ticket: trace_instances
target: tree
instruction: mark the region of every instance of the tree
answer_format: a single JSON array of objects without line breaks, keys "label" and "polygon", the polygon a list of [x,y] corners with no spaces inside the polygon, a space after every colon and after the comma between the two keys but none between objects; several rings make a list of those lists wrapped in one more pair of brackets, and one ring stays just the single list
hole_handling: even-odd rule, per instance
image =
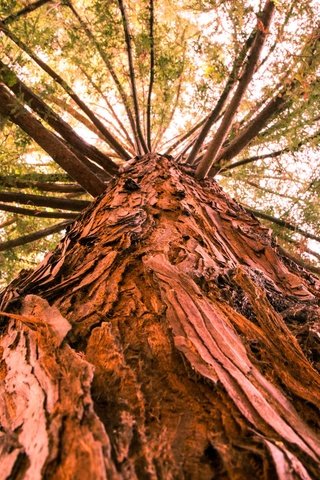
[{"label": "tree", "polygon": [[[239,201],[269,223],[284,248],[317,273],[319,268],[317,249],[308,239],[308,234],[319,239],[318,204],[318,146],[319,130],[318,93],[318,2],[278,2],[271,29],[264,28],[259,18],[271,14],[271,6],[255,11],[249,1],[233,2],[182,2],[179,10],[168,0],[162,10],[147,2],[124,5],[112,1],[103,9],[97,1],[55,3],[51,1],[30,2],[19,9],[19,2],[2,4],[2,40],[1,79],[6,86],[2,94],[3,141],[0,152],[1,182],[4,189],[0,201],[1,222],[5,224],[2,235],[2,267],[8,280],[21,267],[27,268],[42,251],[55,245],[57,234],[47,243],[45,235],[60,228],[56,219],[73,218],[74,211],[58,209],[50,197],[75,195],[86,201],[82,183],[88,182],[84,189],[96,195],[116,172],[115,164],[146,149],[170,153],[179,161],[184,161],[203,171],[214,161],[210,173]],[[12,101],[16,109],[27,109],[25,121],[29,134],[7,119]],[[212,152],[225,135],[224,145],[219,154]],[[71,177],[56,168],[63,160]],[[45,196],[42,200],[29,196],[34,194]],[[198,165],[206,151],[207,160]],[[39,144],[49,153],[46,157]],[[42,238],[31,245],[27,242]],[[77,161],[84,165],[77,168]]]},{"label": "tree", "polygon": [[[162,9],[151,1],[132,5],[121,0],[102,6],[96,1],[56,3],[42,0],[8,11],[0,24],[7,58],[1,61],[0,107],[9,154],[18,156],[26,164],[35,142],[61,167],[59,172],[47,166],[36,174],[25,167],[1,175],[7,191],[0,193],[3,210],[36,218],[49,214],[64,221],[29,235],[48,235],[48,229],[67,229],[67,234],[34,271],[24,270],[1,295],[1,440],[2,478],[256,478],[305,479],[318,477],[320,452],[317,431],[319,396],[317,321],[319,313],[319,280],[294,261],[250,212],[253,204],[242,207],[225,193],[215,180],[250,165],[251,173],[233,175],[228,188],[241,181],[266,195],[274,191],[259,179],[276,176],[269,159],[291,176],[292,156],[307,146],[309,157],[316,148],[319,32],[311,16],[318,12],[317,5],[266,1],[256,13],[247,2],[195,2],[181,5],[181,13],[173,16],[174,5],[167,1]],[[317,231],[292,224],[291,218],[280,219],[256,208],[254,213],[290,232],[318,240]],[[221,18],[235,50],[232,62],[219,55],[219,35],[212,39],[210,28],[221,28]],[[292,23],[296,27],[295,54],[276,63],[272,56],[285,48]],[[188,125],[172,141],[168,140],[178,113]],[[200,49],[209,75],[198,83],[196,66]],[[201,34],[196,26],[205,10],[214,17]],[[81,124],[94,133],[95,142],[87,142],[76,128]],[[100,106],[93,110],[95,91],[103,100],[108,115],[102,119]],[[273,85],[261,87],[261,78],[272,75]],[[35,72],[32,86],[26,85],[25,72]],[[297,206],[296,192],[279,192],[279,198],[292,196]],[[65,73],[60,75],[62,64],[58,49],[65,54]],[[3,249],[26,241],[9,239]],[[202,101],[201,119],[194,117]],[[312,179],[312,192],[316,196],[316,179]],[[85,193],[96,198],[89,205]],[[33,193],[52,191],[50,197]],[[90,94],[86,103],[82,98],[87,89]],[[296,237],[284,237],[287,246]],[[83,211],[74,222],[74,211]],[[82,81],[74,82],[80,71]]]}]

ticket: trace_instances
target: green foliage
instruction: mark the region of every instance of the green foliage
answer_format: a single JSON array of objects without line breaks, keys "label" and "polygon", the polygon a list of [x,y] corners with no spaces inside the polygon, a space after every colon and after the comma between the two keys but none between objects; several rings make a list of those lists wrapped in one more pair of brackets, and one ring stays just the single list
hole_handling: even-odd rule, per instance
[{"label": "green foliage", "polygon": [[[320,235],[319,219],[319,98],[320,94],[319,73],[320,59],[319,34],[320,8],[317,0],[289,1],[277,0],[275,15],[260,62],[239,109],[225,146],[239,135],[272,99],[281,93],[287,100],[286,107],[275,113],[231,163],[250,157],[261,156],[266,157],[236,168],[224,171],[218,178],[225,188],[242,203],[278,217],[285,217],[291,222]],[[171,138],[184,134],[214,108],[226,84],[234,63],[250,34],[255,31],[262,3],[248,0],[167,0],[155,2],[154,35],[150,36],[150,5],[148,0],[124,0],[129,26],[142,129],[145,135],[150,75],[150,48],[154,45],[154,78],[151,109],[152,141],[156,150],[165,152]],[[129,149],[128,136],[135,143],[127,111],[134,108],[128,63],[128,53],[118,1],[73,0],[73,11],[68,1],[51,3],[18,18],[8,27],[29,49],[58,73],[122,143]],[[38,95],[86,139],[109,154],[111,150],[91,126],[89,120],[59,84],[36,64],[25,51],[2,33],[0,37],[2,60]],[[0,175],[53,174],[62,171],[26,134],[2,117],[0,144]],[[58,238],[57,233],[46,248],[46,239],[2,254],[7,279],[20,266],[28,267],[39,255]],[[5,229],[1,238],[10,239],[52,224],[53,220],[17,216],[15,224]],[[20,0],[1,0],[0,15],[2,19],[24,7],[27,2]],[[298,238],[297,234],[276,227],[275,232],[289,244]],[[17,80],[13,73],[1,72],[1,81],[12,88]],[[193,137],[177,147],[173,153],[179,155]],[[278,150],[284,150],[280,156],[264,156]],[[217,129],[215,123],[207,140],[211,139]],[[11,214],[2,213],[2,219],[12,218]],[[23,189],[27,193],[35,193],[35,189]],[[82,120],[77,113],[83,115],[87,121]],[[241,79],[242,69],[236,80]]]}]

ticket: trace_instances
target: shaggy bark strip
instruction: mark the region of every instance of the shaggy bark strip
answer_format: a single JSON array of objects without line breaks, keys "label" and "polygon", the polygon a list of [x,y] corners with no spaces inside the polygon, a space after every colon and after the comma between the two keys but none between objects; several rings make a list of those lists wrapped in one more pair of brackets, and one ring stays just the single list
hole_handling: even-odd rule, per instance
[{"label": "shaggy bark strip", "polygon": [[[24,478],[34,478],[31,465],[37,465],[38,478],[205,479],[317,479],[320,465],[319,429],[320,379],[316,366],[320,282],[290,260],[280,256],[266,228],[222,192],[214,181],[195,182],[192,169],[179,170],[168,158],[148,154],[136,163],[130,162],[120,177],[84,211],[55,251],[47,257],[34,272],[24,272],[2,295],[3,324],[2,343],[4,347],[1,366],[3,394],[10,400],[10,381],[18,382],[24,369],[30,368],[30,379],[14,399],[17,408],[27,412],[35,402],[41,405],[37,426],[44,446],[41,451],[33,447],[33,437],[26,439],[28,413],[21,420],[17,431],[18,415],[12,410],[1,418],[3,450],[1,458],[9,472],[26,472]],[[56,324],[48,310],[52,309],[73,328],[55,344],[56,333],[50,332]],[[44,306],[41,323],[30,330],[30,313],[25,304],[31,299]],[[57,427],[52,435],[53,411],[58,412],[56,422],[66,422],[71,428]],[[13,355],[21,355],[13,374],[8,370]],[[53,371],[44,367],[43,356],[55,364]],[[56,394],[59,374],[65,396]],[[89,458],[88,469],[83,470],[84,458]],[[51,403],[42,398],[44,389]]]},{"label": "shaggy bark strip", "polygon": [[94,412],[90,392],[93,370],[92,366],[62,341],[71,327],[68,321],[62,317],[56,307],[50,307],[47,301],[35,295],[27,295],[24,300],[20,315],[7,314],[11,320],[7,326],[7,334],[1,338],[0,347],[2,353],[0,390],[1,394],[0,419],[2,430],[0,437],[1,478],[20,478],[36,480],[43,478],[63,479],[68,478],[80,478],[86,472],[87,478],[106,479],[110,473],[111,478],[116,478],[116,473],[107,466],[110,455],[110,444],[101,423]]}]

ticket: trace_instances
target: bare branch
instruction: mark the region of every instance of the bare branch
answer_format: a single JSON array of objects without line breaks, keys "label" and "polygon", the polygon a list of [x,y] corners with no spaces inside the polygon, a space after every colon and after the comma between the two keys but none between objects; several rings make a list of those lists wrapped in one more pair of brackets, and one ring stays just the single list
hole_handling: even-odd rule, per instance
[{"label": "bare branch", "polygon": [[6,178],[10,182],[15,182],[16,180],[30,182],[70,182],[70,178],[67,174],[63,173],[52,173],[54,174],[40,173],[32,172],[32,173],[9,175],[2,178]]},{"label": "bare branch", "polygon": [[[86,23],[79,14],[73,5],[70,0],[65,0],[68,6],[76,17],[88,38],[90,39],[97,50],[100,56],[107,68],[116,86],[126,111],[128,118],[130,124],[133,132],[134,137],[136,140],[136,127],[129,103],[127,95],[109,59],[102,48],[92,32]],[[124,159],[128,160],[130,157]]]},{"label": "bare branch", "polygon": [[220,149],[228,134],[232,126],[232,122],[243,97],[251,80],[260,56],[261,51],[265,42],[267,34],[271,21],[274,10],[274,4],[272,0],[267,0],[261,17],[258,21],[257,31],[244,71],[237,87],[234,95],[227,108],[220,126],[217,131],[212,141],[209,145],[207,152],[197,168],[196,173],[197,178],[202,179],[206,177],[212,166],[215,162],[219,153]]},{"label": "bare branch", "polygon": [[309,238],[317,241],[320,242],[320,237],[311,233],[307,232],[299,227],[291,223],[273,216],[266,214],[263,212],[253,209],[246,207],[245,206],[246,211],[253,214],[255,216],[268,221],[276,224],[289,230],[299,234],[307,238]]},{"label": "bare branch", "polygon": [[257,114],[242,131],[230,142],[228,146],[221,151],[219,155],[216,156],[216,161],[210,170],[210,176],[213,176],[220,171],[222,161],[225,162],[233,158],[250,143],[273,116],[286,108],[288,104],[285,94],[279,94],[268,103],[261,112]]},{"label": "bare branch", "polygon": [[277,245],[277,249],[279,253],[293,261],[305,269],[311,272],[316,274],[320,274],[320,268],[310,264],[305,261],[300,257],[297,257],[297,255],[293,255],[285,249],[279,245]]},{"label": "bare branch", "polygon": [[24,102],[28,102],[28,106],[30,107],[57,132],[77,150],[102,166],[110,175],[115,174],[118,170],[117,165],[107,156],[101,152],[94,146],[89,144],[84,140],[60,117],[39,97],[20,80],[12,69],[8,67],[0,61],[0,72],[4,79],[8,78],[6,74],[10,72],[10,79],[14,78],[14,83],[9,81],[7,86],[19,97],[22,97]]},{"label": "bare branch", "polygon": [[122,20],[124,31],[125,40],[127,52],[129,70],[132,96],[134,106],[135,116],[135,122],[138,136],[143,153],[148,153],[148,148],[146,144],[142,133],[140,119],[139,106],[137,90],[136,85],[135,73],[133,61],[132,46],[132,38],[129,27],[129,23],[126,11],[123,0],[117,0],[121,13]]},{"label": "bare branch", "polygon": [[13,218],[3,221],[5,222],[0,223],[0,229],[2,229],[12,225],[12,224],[16,223],[17,220],[14,216]]},{"label": "bare branch", "polygon": [[[269,101],[266,105],[240,132],[222,151],[218,152],[216,156],[215,164],[210,170],[209,175],[214,176],[221,168],[221,163],[232,159],[256,137],[263,127],[267,125],[269,120],[273,118],[275,114],[278,114],[290,106],[292,101],[289,95],[296,88],[300,88],[300,81],[297,80],[298,75],[302,75],[307,71],[310,75],[310,70],[305,68],[305,64],[302,64],[297,72],[293,73],[290,81],[286,80],[285,85],[276,96]],[[318,29],[316,28],[313,35],[307,41],[302,50],[311,49],[311,54],[308,61],[308,66],[313,69],[317,68],[319,56],[315,54],[320,40]],[[314,82],[315,85],[318,81],[317,76]],[[308,140],[312,138],[311,135]]]},{"label": "bare branch", "polygon": [[165,153],[167,155],[174,151],[177,146],[178,146],[187,139],[197,130],[204,124],[207,118],[206,116],[205,118],[200,121],[195,125],[188,131],[177,139],[176,142],[173,143]]},{"label": "bare branch", "polygon": [[9,91],[5,85],[0,83],[0,112],[25,131],[32,138],[76,181],[89,193],[94,196],[100,195],[105,189],[104,183],[88,168],[80,161],[78,157],[61,142],[53,133],[48,130],[28,111],[23,107]]},{"label": "bare branch", "polygon": [[241,179],[237,181],[239,181],[248,185],[249,185],[266,193],[269,193],[273,195],[280,196],[278,197],[289,199],[295,202],[295,203],[299,203],[300,201],[300,199],[296,197],[291,195],[287,195],[279,192],[280,191],[275,191],[269,188],[263,187],[257,183],[245,179]]},{"label": "bare branch", "polygon": [[44,5],[53,1],[51,0],[38,0],[28,5],[15,13],[14,13],[10,15],[4,19],[2,21],[3,24],[7,25],[17,20],[23,16],[25,16],[33,11],[34,11]]},{"label": "bare branch", "polygon": [[72,219],[76,218],[77,214],[69,212],[49,212],[38,210],[29,209],[5,204],[6,203],[0,203],[0,210],[17,214],[41,218]]},{"label": "bare branch", "polygon": [[219,173],[224,173],[229,170],[260,160],[268,158],[275,158],[281,155],[290,151],[288,147],[287,147],[280,150],[273,152],[265,154],[252,156],[253,157],[245,158],[243,159],[228,165],[220,169]]},{"label": "bare branch", "polygon": [[197,139],[197,136],[196,132],[193,136],[193,137],[175,157],[175,161],[185,163],[187,162],[187,158],[185,158],[187,153],[192,147],[195,143]]},{"label": "bare branch", "polygon": [[88,107],[78,96],[62,77],[37,56],[28,46],[17,37],[0,21],[0,30],[7,36],[20,48],[32,58],[55,82],[59,84],[89,118],[92,122],[101,132],[103,134],[106,141],[112,149],[118,153],[121,158],[127,160],[131,157],[103,124]]},{"label": "bare branch", "polygon": [[238,56],[234,62],[230,75],[227,81],[224,89],[215,107],[207,118],[207,119],[190,153],[186,163],[194,164],[199,151],[212,126],[217,120],[224,108],[231,92],[234,86],[238,80],[240,70],[253,43],[256,33],[256,28],[250,35],[247,39],[245,43]]},{"label": "bare branch", "polygon": [[[130,147],[128,147],[131,153],[135,153],[131,150],[136,148],[126,128],[114,109],[112,105],[103,91],[98,85],[97,83],[93,81],[93,80],[84,69],[80,67],[81,72],[84,74],[88,81],[100,95],[103,99],[112,115],[113,118],[119,126],[120,129],[123,133]],[[114,124],[112,128],[115,128]]]},{"label": "bare branch", "polygon": [[73,222],[70,221],[65,221],[55,225],[21,237],[15,239],[0,243],[0,251],[3,251],[27,244],[48,236],[54,233],[58,233],[64,229]]},{"label": "bare branch", "polygon": [[157,149],[158,145],[167,129],[168,129],[171,123],[178,105],[182,88],[183,75],[181,74],[180,78],[179,79],[178,87],[176,93],[175,98],[172,109],[170,113],[169,118],[160,125],[159,129],[154,142],[153,145],[153,150]]},{"label": "bare branch", "polygon": [[44,182],[25,180],[20,180],[19,176],[15,177],[11,176],[4,176],[0,175],[0,183],[3,187],[12,188],[21,188],[36,189],[41,191],[67,193],[84,193],[84,189],[80,186],[76,184],[61,183],[49,182]]},{"label": "bare branch", "polygon": [[320,253],[317,252],[311,249],[305,245],[304,244],[301,250],[301,243],[290,238],[287,238],[277,232],[277,238],[280,238],[282,241],[295,245],[295,247],[299,249],[300,253],[306,253],[314,257],[319,261],[320,261]]},{"label": "bare branch", "polygon": [[105,141],[104,137],[101,132],[97,129],[87,117],[82,114],[75,108],[69,103],[65,100],[54,95],[49,95],[48,99],[57,106],[61,108],[65,111],[75,119],[80,122],[89,130],[96,135],[99,139]]},{"label": "bare branch", "polygon": [[58,209],[74,211],[78,212],[82,210],[88,206],[91,202],[84,200],[79,200],[67,199],[59,197],[51,197],[38,195],[19,193],[21,192],[0,192],[0,201],[6,203],[14,202],[22,204],[33,206],[40,206]]},{"label": "bare branch", "polygon": [[[219,170],[219,173],[223,173],[234,168],[254,162],[258,160],[262,160],[268,158],[276,158],[281,155],[286,153],[295,152],[305,145],[310,141],[315,139],[320,136],[320,131],[318,130],[313,134],[300,141],[297,145],[292,148],[286,147],[280,150],[265,154],[252,156],[253,157],[246,158],[225,166]],[[225,159],[222,151],[222,153],[221,158]],[[231,144],[227,147],[231,146]]]},{"label": "bare branch", "polygon": [[152,149],[151,140],[151,101],[154,78],[155,55],[154,46],[154,1],[150,0],[149,5],[150,12],[149,23],[149,30],[150,52],[150,73],[148,94],[147,103],[147,140],[149,151],[153,150]]}]

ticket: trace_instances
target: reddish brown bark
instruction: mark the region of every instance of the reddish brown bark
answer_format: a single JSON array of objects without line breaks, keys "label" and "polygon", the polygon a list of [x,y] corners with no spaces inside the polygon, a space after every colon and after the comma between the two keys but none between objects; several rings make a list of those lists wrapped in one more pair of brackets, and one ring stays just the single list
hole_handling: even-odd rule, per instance
[{"label": "reddish brown bark", "polygon": [[199,184],[186,170],[180,170],[168,158],[149,155],[127,169],[77,220],[54,253],[49,255],[34,272],[22,274],[2,295],[0,309],[8,312],[2,317],[0,422],[2,426],[0,462],[8,476],[13,471],[22,478],[45,479],[117,479],[154,478],[304,480],[317,478],[320,466],[319,427],[320,379],[316,369],[316,339],[320,282],[277,251],[266,229],[253,217],[224,194],[212,179]]}]

